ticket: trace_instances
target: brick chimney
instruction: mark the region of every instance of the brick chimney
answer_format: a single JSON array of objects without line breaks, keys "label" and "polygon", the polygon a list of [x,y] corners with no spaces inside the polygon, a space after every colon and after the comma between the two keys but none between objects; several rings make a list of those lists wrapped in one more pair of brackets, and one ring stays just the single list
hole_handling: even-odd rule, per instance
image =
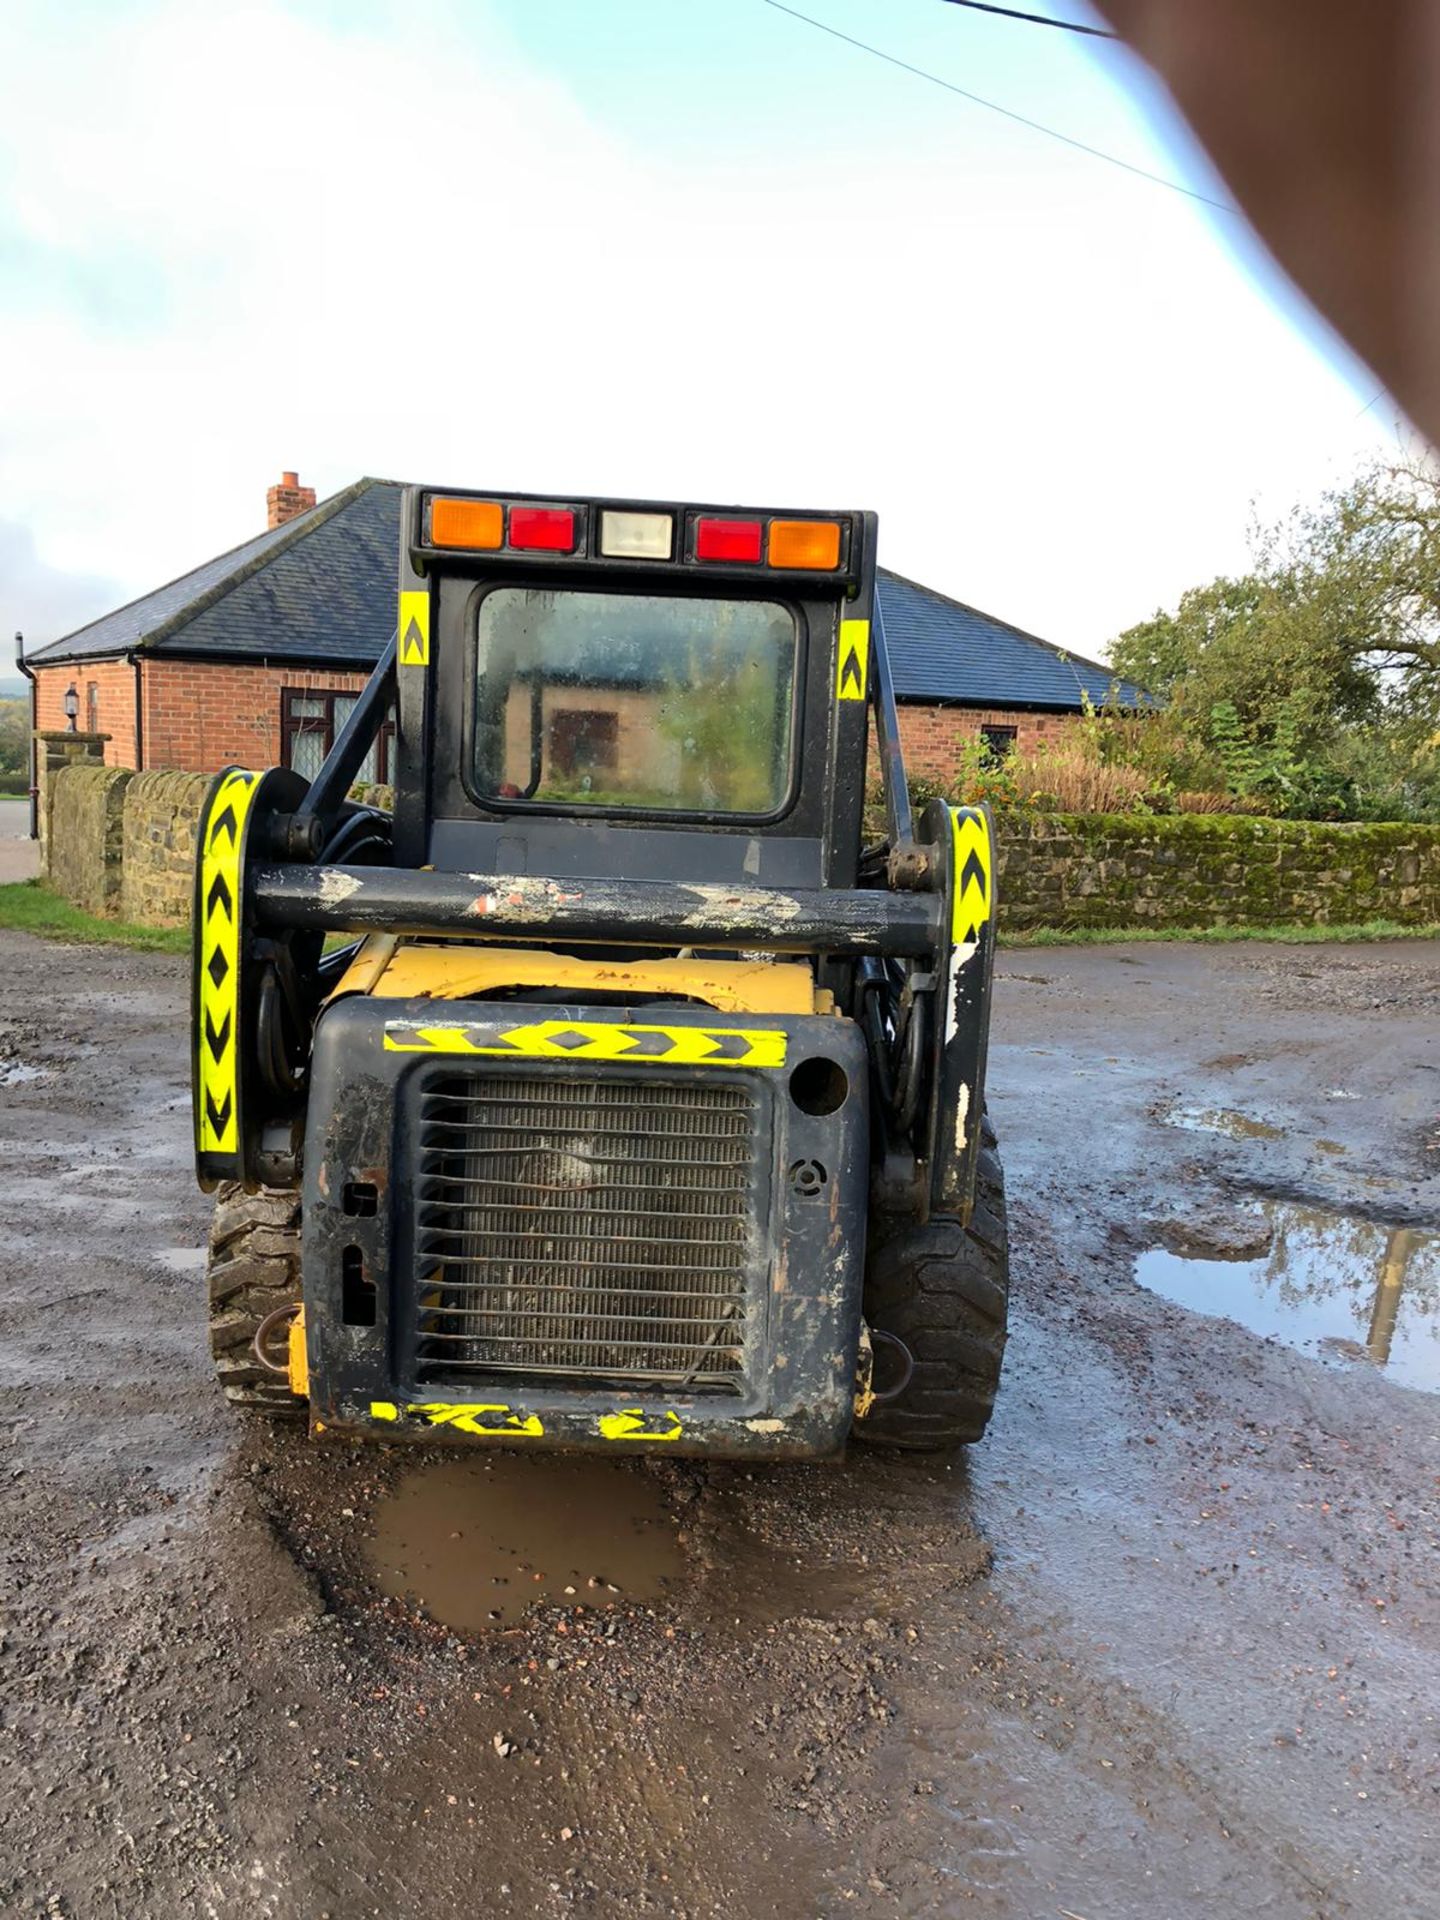
[{"label": "brick chimney", "polygon": [[267,491],[267,527],[273,530],[316,505],[316,494],[314,488],[301,486],[296,471],[285,471],[278,485],[271,486]]}]

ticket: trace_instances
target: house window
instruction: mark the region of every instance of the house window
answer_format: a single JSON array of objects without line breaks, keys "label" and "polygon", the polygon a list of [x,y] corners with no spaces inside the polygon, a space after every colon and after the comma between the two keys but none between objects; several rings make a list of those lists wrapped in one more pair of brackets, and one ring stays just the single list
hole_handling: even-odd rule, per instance
[{"label": "house window", "polygon": [[551,764],[557,774],[570,778],[614,774],[618,756],[618,714],[614,711],[563,708],[551,714],[549,725],[549,749]]},{"label": "house window", "polygon": [[96,734],[100,731],[99,716],[98,683],[91,681],[86,685],[86,726],[89,733]]},{"label": "house window", "polygon": [[998,725],[985,725],[980,728],[980,736],[984,757],[993,762],[1003,762],[1015,751],[1018,739],[1018,728],[1014,726]]},{"label": "house window", "polygon": [[[281,755],[283,764],[309,779],[314,779],[358,700],[358,694],[329,690],[284,688],[281,697]],[[388,714],[355,779],[360,783],[390,783],[392,776],[394,717]]]}]

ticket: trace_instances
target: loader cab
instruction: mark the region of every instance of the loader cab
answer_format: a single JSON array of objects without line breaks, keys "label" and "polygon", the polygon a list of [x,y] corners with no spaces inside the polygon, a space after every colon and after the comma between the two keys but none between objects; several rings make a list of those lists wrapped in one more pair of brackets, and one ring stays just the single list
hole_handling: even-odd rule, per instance
[{"label": "loader cab", "polygon": [[874,516],[858,513],[781,514],[674,504],[544,500],[410,490],[403,505],[395,842],[396,864],[459,871],[786,888],[855,885],[863,803],[868,635],[874,572]]}]

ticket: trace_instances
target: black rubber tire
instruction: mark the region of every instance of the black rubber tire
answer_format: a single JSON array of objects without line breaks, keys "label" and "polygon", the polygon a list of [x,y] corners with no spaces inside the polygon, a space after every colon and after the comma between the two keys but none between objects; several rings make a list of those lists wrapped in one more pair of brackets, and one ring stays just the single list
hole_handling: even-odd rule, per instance
[{"label": "black rubber tire", "polygon": [[[1006,1338],[1009,1283],[1008,1239],[1003,1171],[992,1130],[986,1122],[979,1156],[975,1202],[969,1223],[941,1216],[881,1243],[872,1254],[867,1274],[864,1311],[868,1325],[901,1339],[914,1358],[914,1374],[898,1399],[874,1407],[855,1427],[856,1436],[868,1442],[917,1451],[937,1451],[982,1439],[990,1419],[1000,1381]],[[897,1378],[898,1356],[877,1345],[877,1379]]]},{"label": "black rubber tire", "polygon": [[286,1380],[263,1369],[253,1355],[253,1337],[266,1315],[284,1305],[300,1303],[300,1195],[276,1190],[251,1194],[238,1184],[225,1183],[218,1190],[209,1243],[207,1274],[211,1352],[218,1381],[230,1402],[279,1418],[294,1418],[304,1411],[304,1402],[291,1393]]}]

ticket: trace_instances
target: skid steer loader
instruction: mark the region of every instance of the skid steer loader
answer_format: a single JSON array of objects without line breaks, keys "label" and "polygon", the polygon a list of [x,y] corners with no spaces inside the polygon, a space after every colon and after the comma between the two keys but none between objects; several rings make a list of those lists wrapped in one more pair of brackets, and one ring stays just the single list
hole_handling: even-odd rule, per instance
[{"label": "skid steer loader", "polygon": [[[396,634],[313,782],[286,768],[221,773],[201,816],[195,897],[194,1120],[198,1179],[218,1193],[209,1272],[214,1361],[231,1400],[270,1411],[306,1410],[314,1434],[781,1458],[835,1456],[851,1433],[918,1450],[981,1437],[1002,1369],[1008,1283],[1003,1181],[982,1104],[996,906],[993,834],[986,812],[932,802],[912,821],[875,580],[876,516],[413,489],[403,499]],[[380,727],[393,726],[394,812],[357,803],[351,788]],[[867,744],[873,735],[886,811],[886,837],[864,844]]]}]

